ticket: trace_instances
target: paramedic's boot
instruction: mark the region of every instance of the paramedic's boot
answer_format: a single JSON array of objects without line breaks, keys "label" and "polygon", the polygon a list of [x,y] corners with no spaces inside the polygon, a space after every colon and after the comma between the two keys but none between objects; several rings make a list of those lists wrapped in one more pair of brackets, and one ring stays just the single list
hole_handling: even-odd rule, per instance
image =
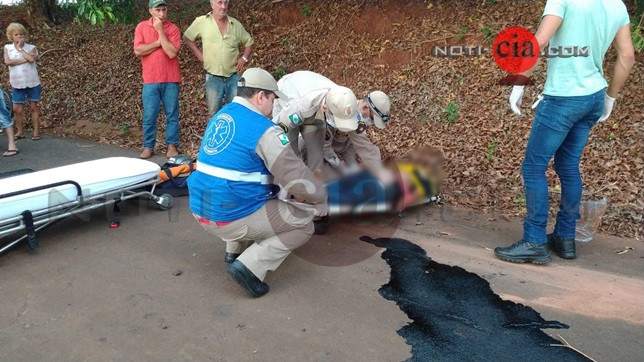
[{"label": "paramedic's boot", "polygon": [[329,218],[330,217],[326,216],[324,217],[323,217],[318,220],[314,220],[314,234],[317,235],[325,235],[328,229]]},{"label": "paramedic's boot", "polygon": [[244,289],[249,296],[256,298],[265,295],[269,290],[269,286],[257,278],[244,264],[237,260],[236,260],[228,266],[227,271]]},{"label": "paramedic's boot", "polygon": [[576,255],[575,238],[562,238],[551,233],[547,235],[548,244],[550,249],[556,253],[560,258],[567,259],[576,259]]},{"label": "paramedic's boot", "polygon": [[547,243],[534,243],[521,240],[508,247],[498,247],[494,249],[495,255],[499,258],[503,260],[518,263],[531,262],[537,264],[547,264],[551,259]]},{"label": "paramedic's boot", "polygon": [[176,146],[171,144],[167,148],[166,157],[169,158],[170,158],[179,154],[178,150],[177,150]]},{"label": "paramedic's boot", "polygon": [[151,158],[154,154],[154,150],[150,148],[145,148],[140,155],[140,158],[143,159],[147,159]]},{"label": "paramedic's boot", "polygon": [[225,262],[229,264],[235,261],[241,254],[236,253],[232,253],[226,252],[225,257]]}]

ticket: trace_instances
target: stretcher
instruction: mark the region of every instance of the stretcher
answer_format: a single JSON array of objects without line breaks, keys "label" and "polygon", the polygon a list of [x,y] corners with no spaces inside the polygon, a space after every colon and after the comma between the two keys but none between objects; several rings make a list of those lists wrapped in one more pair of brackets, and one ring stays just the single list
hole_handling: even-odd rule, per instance
[{"label": "stretcher", "polygon": [[158,178],[160,167],[155,163],[139,159],[123,157],[112,157],[13,176],[0,179],[0,240],[8,236],[19,234],[16,239],[3,246],[4,242],[0,244],[0,254],[21,241],[26,239],[32,249],[37,249],[36,232],[57,221],[69,216],[83,213],[110,205],[114,206],[111,227],[118,227],[120,220],[119,204],[123,201],[140,197],[146,198],[154,201],[159,209],[166,210],[172,206],[172,197],[168,195],[157,196],[153,194]]}]

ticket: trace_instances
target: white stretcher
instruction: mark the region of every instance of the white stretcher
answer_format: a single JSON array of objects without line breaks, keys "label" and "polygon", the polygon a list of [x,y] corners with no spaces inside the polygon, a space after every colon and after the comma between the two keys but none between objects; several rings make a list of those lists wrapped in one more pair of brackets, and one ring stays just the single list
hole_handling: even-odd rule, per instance
[{"label": "white stretcher", "polygon": [[158,178],[160,167],[152,162],[134,158],[120,157],[107,158],[18,175],[0,179],[0,240],[6,236],[24,232],[24,234],[0,249],[0,254],[26,238],[32,249],[38,247],[35,236],[36,232],[52,223],[68,216],[82,213],[109,205],[114,205],[114,217],[111,227],[117,227],[119,222],[119,203],[132,198],[142,197],[154,200],[160,209],[166,210],[171,207],[172,197],[168,195],[157,196],[153,194]]}]

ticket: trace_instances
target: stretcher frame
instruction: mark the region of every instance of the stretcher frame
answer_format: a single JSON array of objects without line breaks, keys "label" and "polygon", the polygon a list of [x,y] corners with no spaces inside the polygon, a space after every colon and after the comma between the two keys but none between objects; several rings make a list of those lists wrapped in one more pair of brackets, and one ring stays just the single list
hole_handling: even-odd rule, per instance
[{"label": "stretcher frame", "polygon": [[[20,215],[11,217],[0,221],[0,241],[3,237],[24,231],[25,233],[0,249],[0,255],[20,242],[26,239],[30,248],[34,250],[39,247],[36,237],[37,232],[52,224],[69,216],[80,214],[109,205],[113,205],[114,211],[110,227],[115,228],[120,225],[120,211],[119,204],[124,201],[135,198],[143,197],[150,200],[154,200],[159,210],[169,210],[172,206],[172,196],[165,194],[159,196],[152,194],[160,178],[156,178],[112,190],[99,193],[95,195],[83,196],[83,190],[79,183],[72,180],[62,181],[22,190],[0,195],[0,199],[23,195],[64,185],[73,185],[76,189],[76,195],[75,200],[59,204],[48,208],[37,210],[25,210]],[[143,188],[152,186],[149,191]]]}]

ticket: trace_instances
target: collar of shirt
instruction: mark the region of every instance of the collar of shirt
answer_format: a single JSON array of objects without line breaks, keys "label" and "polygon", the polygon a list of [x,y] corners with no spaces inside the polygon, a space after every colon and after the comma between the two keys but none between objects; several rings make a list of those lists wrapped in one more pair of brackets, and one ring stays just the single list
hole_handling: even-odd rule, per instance
[{"label": "collar of shirt", "polygon": [[232,103],[237,103],[251,110],[252,111],[261,115],[261,112],[250,102],[246,99],[242,97],[238,96],[234,96]]},{"label": "collar of shirt", "polygon": [[[215,23],[217,22],[215,18],[213,17],[212,12],[212,11],[208,13],[208,15]],[[228,15],[226,15],[226,19],[227,19],[229,24],[232,24],[233,23],[231,19]]]}]

